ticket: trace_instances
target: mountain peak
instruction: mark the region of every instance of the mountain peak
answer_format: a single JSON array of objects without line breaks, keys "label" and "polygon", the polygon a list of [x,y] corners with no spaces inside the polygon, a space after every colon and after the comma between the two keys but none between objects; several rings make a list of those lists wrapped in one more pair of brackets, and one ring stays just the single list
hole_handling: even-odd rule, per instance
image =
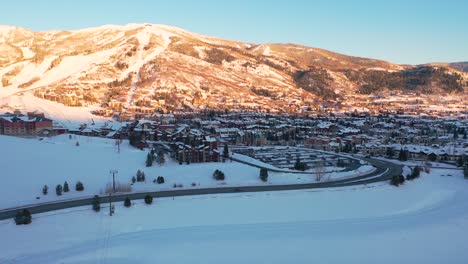
[{"label": "mountain peak", "polygon": [[[461,91],[467,85],[463,79],[452,82],[444,72],[427,69],[410,71],[417,66],[403,66],[379,60],[349,56],[321,49],[292,44],[252,44],[205,36],[171,26],[146,24],[109,25],[70,31],[62,30],[36,32],[9,26],[0,26],[0,49],[5,52],[0,53],[0,105],[15,105],[23,108],[38,106],[44,101],[53,101],[69,106],[88,106],[102,114],[164,110],[183,110],[203,108],[282,109],[309,107],[317,100],[330,99],[344,99],[357,94],[393,90],[454,91]],[[24,98],[35,98],[33,102],[25,102],[17,96],[22,94],[35,95]],[[406,80],[408,75],[416,78],[420,83],[414,83],[414,78]]]}]

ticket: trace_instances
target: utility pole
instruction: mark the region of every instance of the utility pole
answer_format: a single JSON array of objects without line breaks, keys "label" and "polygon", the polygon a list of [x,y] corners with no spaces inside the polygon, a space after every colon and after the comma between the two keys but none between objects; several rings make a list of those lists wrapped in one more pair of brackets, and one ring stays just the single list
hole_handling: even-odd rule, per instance
[{"label": "utility pole", "polygon": [[114,211],[112,203],[112,193],[115,193],[115,174],[119,172],[116,170],[110,170],[110,174],[111,172],[112,174],[113,181],[112,190],[109,190],[109,208],[110,215],[111,217],[114,212]]},{"label": "utility pole", "polygon": [[112,191],[113,192],[115,193],[115,174],[118,173],[118,170],[110,170],[110,173],[112,173],[113,183],[112,188],[113,186]]}]

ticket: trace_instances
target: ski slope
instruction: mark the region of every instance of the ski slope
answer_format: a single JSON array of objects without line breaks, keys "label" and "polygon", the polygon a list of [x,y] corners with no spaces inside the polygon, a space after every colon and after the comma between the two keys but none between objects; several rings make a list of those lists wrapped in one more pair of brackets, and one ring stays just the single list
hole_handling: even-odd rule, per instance
[{"label": "ski slope", "polygon": [[151,205],[146,205],[139,201],[129,209],[117,204],[115,216],[110,217],[106,208],[96,213],[85,207],[34,215],[32,224],[28,226],[16,226],[12,220],[0,221],[0,263],[213,263],[418,263],[437,263],[465,264],[468,258],[466,235],[468,231],[468,181],[463,179],[461,171],[447,171],[436,169],[429,174],[422,173],[422,178],[409,182],[398,188],[383,183],[369,186],[303,191],[196,196],[158,199]]}]

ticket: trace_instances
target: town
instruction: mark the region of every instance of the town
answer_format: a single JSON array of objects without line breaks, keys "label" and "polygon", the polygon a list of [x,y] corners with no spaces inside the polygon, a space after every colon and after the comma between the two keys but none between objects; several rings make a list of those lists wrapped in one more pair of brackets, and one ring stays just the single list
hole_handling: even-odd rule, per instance
[{"label": "town", "polygon": [[369,157],[381,157],[410,160],[444,162],[462,166],[468,161],[468,119],[451,117],[439,118],[428,116],[416,116],[408,114],[384,113],[373,115],[366,113],[355,112],[327,115],[274,114],[231,111],[216,111],[212,110],[196,113],[154,114],[145,116],[145,119],[122,122],[113,121],[79,124],[73,127],[65,127],[41,114],[35,113],[22,114],[18,112],[0,115],[0,134],[19,136],[47,136],[67,133],[87,136],[111,138],[117,140],[129,139],[130,144],[141,149],[158,145],[165,148],[175,159],[182,163],[214,162],[222,160],[219,149],[226,145],[245,153],[252,155],[253,151],[245,151],[249,147],[289,146],[341,153],[359,154]]}]

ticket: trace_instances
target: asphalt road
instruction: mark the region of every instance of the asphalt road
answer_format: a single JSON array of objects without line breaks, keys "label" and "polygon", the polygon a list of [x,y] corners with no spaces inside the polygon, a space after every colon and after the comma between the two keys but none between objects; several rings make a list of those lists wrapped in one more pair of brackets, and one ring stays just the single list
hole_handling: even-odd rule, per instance
[{"label": "asphalt road", "polygon": [[[230,193],[249,192],[281,191],[320,188],[339,187],[365,184],[389,180],[393,175],[398,175],[402,173],[402,166],[384,161],[372,159],[361,158],[375,166],[377,170],[366,175],[339,180],[334,181],[300,184],[271,185],[253,186],[229,187],[223,187],[196,189],[177,189],[164,191],[146,192],[126,194],[116,194],[112,196],[112,201],[121,202],[128,196],[131,200],[143,199],[147,194],[151,195],[155,198],[197,195]],[[93,197],[86,197],[71,200],[51,202],[39,204],[29,205],[19,207],[0,210],[0,220],[13,218],[19,209],[28,209],[33,214],[47,212],[81,206],[91,205]],[[109,203],[109,196],[100,196],[101,203]]]}]

